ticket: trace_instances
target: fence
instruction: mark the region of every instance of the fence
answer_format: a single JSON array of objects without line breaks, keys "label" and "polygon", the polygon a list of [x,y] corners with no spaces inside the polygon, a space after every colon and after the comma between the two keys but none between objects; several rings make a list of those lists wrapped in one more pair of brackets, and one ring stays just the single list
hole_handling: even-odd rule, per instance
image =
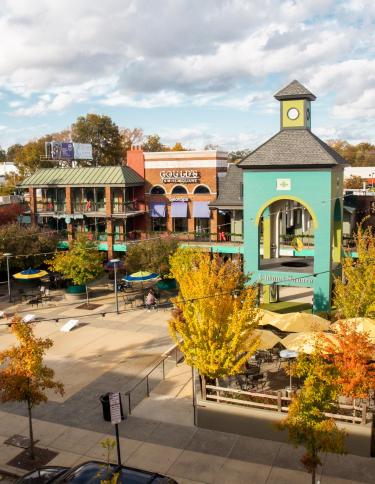
[{"label": "fence", "polygon": [[[224,403],[264,409],[277,412],[288,412],[288,406],[292,399],[291,397],[284,396],[280,390],[273,394],[253,392],[211,385],[203,385],[205,389],[202,389],[202,397],[209,401],[214,401],[218,403]],[[368,416],[368,409],[367,404],[363,403],[360,405],[348,405],[340,403],[335,407],[347,413],[325,413],[326,416],[339,420],[365,425],[369,421]],[[356,416],[359,412],[360,416]]]},{"label": "fence", "polygon": [[[166,370],[166,364],[173,358],[175,366],[183,359],[183,356],[179,349],[177,344],[176,344],[164,353],[161,358],[147,373],[143,378],[139,381],[128,391],[124,393],[127,406],[127,412],[130,416],[133,409],[143,398],[149,397],[152,389],[161,381],[165,380]],[[153,377],[154,381],[150,379]],[[160,370],[161,372],[161,378],[160,375]]]}]

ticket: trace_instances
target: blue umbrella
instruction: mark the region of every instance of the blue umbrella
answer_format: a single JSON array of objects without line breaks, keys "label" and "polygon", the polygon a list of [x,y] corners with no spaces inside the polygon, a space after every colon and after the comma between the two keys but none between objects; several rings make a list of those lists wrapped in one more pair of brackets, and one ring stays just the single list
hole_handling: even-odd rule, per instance
[{"label": "blue umbrella", "polygon": [[127,282],[142,282],[158,278],[160,274],[152,273],[151,273],[147,271],[139,271],[139,272],[132,273],[134,274],[123,276],[125,277],[121,278]]}]

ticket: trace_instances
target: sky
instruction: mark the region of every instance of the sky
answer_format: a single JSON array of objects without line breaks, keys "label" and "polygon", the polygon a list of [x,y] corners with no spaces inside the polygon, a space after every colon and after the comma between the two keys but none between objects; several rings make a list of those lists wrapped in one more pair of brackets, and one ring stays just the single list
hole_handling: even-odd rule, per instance
[{"label": "sky", "polygon": [[188,148],[201,149],[208,144],[218,145],[223,150],[253,149],[279,130],[279,104],[272,95],[295,78],[318,96],[312,107],[312,130],[324,140],[341,138],[354,143],[362,141],[375,142],[375,0],[367,0],[49,0],[0,0],[0,144],[3,148],[67,128],[81,115],[91,112],[108,115],[121,127],[141,127],[146,134],[158,133],[165,144],[181,142]]}]

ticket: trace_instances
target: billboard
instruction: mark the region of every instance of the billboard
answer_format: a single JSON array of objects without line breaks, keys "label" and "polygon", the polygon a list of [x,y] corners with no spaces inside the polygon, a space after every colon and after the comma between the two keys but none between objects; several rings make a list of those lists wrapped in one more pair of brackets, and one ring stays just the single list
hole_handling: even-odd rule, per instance
[{"label": "billboard", "polygon": [[51,142],[45,142],[45,151],[47,159],[62,160],[93,160],[92,149],[92,145],[88,143],[74,143],[70,141],[66,141],[62,142],[53,141]]},{"label": "billboard", "polygon": [[80,159],[87,160],[91,160],[93,159],[92,150],[92,146],[91,144],[83,143],[73,143],[74,155],[74,159],[78,160]]}]

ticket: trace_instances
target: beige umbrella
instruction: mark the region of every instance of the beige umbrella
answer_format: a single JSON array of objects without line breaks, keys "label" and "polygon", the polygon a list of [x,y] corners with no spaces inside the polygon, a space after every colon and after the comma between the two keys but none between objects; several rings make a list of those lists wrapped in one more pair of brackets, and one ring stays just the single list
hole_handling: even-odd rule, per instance
[{"label": "beige umbrella", "polygon": [[[362,332],[366,332],[368,333],[370,338],[375,341],[375,320],[373,319],[362,317],[358,317],[360,318],[352,318],[344,320],[342,320],[356,327],[357,331]],[[333,330],[337,328],[337,322],[332,325]]]},{"label": "beige umbrella", "polygon": [[287,332],[293,332],[297,333],[301,332],[322,331],[328,330],[330,326],[330,322],[316,315],[308,313],[298,312],[288,313],[281,315],[270,324],[282,331]]},{"label": "beige umbrella", "polygon": [[[314,350],[318,336],[318,332],[303,332],[299,333],[290,334],[281,340],[281,344],[288,350],[301,352],[311,354]],[[337,340],[334,335],[328,333],[324,333],[325,337],[334,344],[337,344]]]},{"label": "beige umbrella", "polygon": [[263,350],[267,350],[272,348],[278,343],[282,342],[282,340],[276,335],[273,332],[265,330],[255,330],[254,335],[260,337],[260,343],[258,349]]},{"label": "beige umbrella", "polygon": [[280,317],[280,314],[264,309],[259,309],[259,313],[262,317],[262,318],[259,323],[259,326],[264,326],[270,324],[271,324]]}]

